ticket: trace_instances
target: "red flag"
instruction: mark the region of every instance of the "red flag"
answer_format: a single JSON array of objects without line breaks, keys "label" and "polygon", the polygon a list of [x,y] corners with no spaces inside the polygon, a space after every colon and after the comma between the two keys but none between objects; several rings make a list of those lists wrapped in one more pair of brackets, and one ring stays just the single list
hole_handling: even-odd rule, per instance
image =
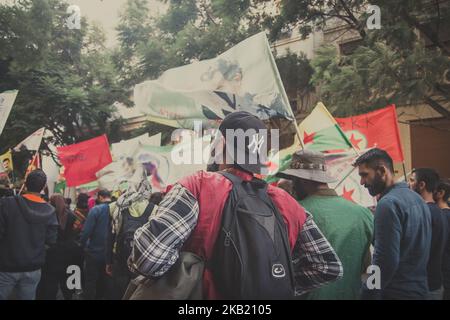
[{"label": "red flag", "polygon": [[93,181],[97,179],[95,173],[103,168],[112,162],[112,159],[106,134],[98,137],[79,143],[67,146],[59,147],[57,149],[58,156],[62,164],[65,168],[64,175],[68,186],[78,186]]},{"label": "red flag", "polygon": [[362,150],[373,147],[377,147],[387,151],[394,161],[401,163],[404,159],[400,139],[395,105],[389,105],[388,107],[365,114],[344,118],[335,118],[339,125],[349,138],[355,148]]}]

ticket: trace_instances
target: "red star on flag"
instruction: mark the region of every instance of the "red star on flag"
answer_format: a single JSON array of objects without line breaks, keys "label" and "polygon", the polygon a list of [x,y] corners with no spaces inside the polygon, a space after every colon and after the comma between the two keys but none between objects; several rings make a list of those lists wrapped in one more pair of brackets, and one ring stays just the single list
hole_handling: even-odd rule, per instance
[{"label": "red star on flag", "polygon": [[355,190],[354,189],[346,190],[345,186],[344,185],[342,197],[350,201],[355,202],[352,198],[352,196]]},{"label": "red star on flag", "polygon": [[277,170],[279,166],[274,162],[270,161],[266,162],[266,165],[269,170],[269,172],[273,172]]},{"label": "red star on flag", "polygon": [[352,133],[350,138],[350,142],[351,142],[353,146],[359,150],[360,150],[359,143],[364,139],[360,138],[362,139],[356,139],[354,135],[354,133]]},{"label": "red star on flag", "polygon": [[313,142],[315,134],[314,132],[310,134],[309,134],[305,131],[304,130],[304,134],[303,143],[306,144],[312,142]]}]

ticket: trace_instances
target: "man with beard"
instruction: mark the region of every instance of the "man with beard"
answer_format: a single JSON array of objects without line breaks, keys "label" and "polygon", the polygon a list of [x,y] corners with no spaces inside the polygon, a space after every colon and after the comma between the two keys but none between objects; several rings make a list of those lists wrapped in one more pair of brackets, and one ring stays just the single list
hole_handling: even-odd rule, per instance
[{"label": "man with beard", "polygon": [[379,201],[375,212],[374,249],[372,264],[379,268],[380,278],[380,286],[372,289],[367,284],[363,286],[363,298],[368,299],[427,299],[428,294],[427,268],[431,244],[431,214],[429,208],[419,195],[408,188],[405,182],[395,183],[394,178],[393,161],[386,151],[374,148],[360,156],[355,163],[358,168],[362,183],[373,197],[379,195]]},{"label": "man with beard", "polygon": [[428,168],[418,168],[413,171],[409,181],[410,188],[421,196],[428,206],[431,212],[432,230],[430,257],[428,264],[428,283],[430,292],[429,297],[430,300],[442,300],[443,296],[443,291],[442,260],[447,239],[447,223],[441,210],[434,200],[433,196],[439,182],[439,175],[434,169]]}]

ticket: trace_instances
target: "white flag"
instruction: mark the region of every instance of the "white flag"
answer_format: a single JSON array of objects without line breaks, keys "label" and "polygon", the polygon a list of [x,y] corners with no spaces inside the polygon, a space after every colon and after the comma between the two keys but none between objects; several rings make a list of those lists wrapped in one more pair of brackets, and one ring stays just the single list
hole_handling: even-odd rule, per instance
[{"label": "white flag", "polygon": [[134,89],[134,101],[138,109],[153,121],[176,127],[192,128],[194,120],[202,120],[212,126],[217,126],[217,121],[223,119],[227,114],[237,110],[250,112],[263,120],[275,117],[281,117],[293,119],[293,114],[283,86],[265,33],[261,32],[243,41],[215,58],[168,70],[161,75],[157,80],[147,81],[136,85]]},{"label": "white flag", "polygon": [[19,151],[24,148],[31,151],[36,151],[39,149],[44,133],[45,129],[44,127],[39,129],[25,139],[17,145],[14,149],[15,151]]},{"label": "white flag", "polygon": [[111,144],[111,151],[114,161],[121,159],[128,156],[132,156],[136,152],[140,145],[157,146],[161,146],[161,139],[162,133],[157,134],[150,137],[148,134],[144,134],[137,137]]},{"label": "white flag", "polygon": [[[338,195],[339,195],[362,206],[367,207],[375,206],[376,202],[375,198],[371,196],[366,188],[360,184],[360,179],[357,168],[353,167],[353,162],[360,156],[353,150],[346,151],[348,152],[325,154],[327,167],[327,173],[336,179],[337,182],[329,183],[330,188],[334,189]],[[368,150],[364,150],[362,153],[366,152]]]},{"label": "white flag", "polygon": [[0,94],[0,136],[2,132],[6,123],[15,100],[18,93],[18,90],[9,90],[11,91],[6,91]]}]

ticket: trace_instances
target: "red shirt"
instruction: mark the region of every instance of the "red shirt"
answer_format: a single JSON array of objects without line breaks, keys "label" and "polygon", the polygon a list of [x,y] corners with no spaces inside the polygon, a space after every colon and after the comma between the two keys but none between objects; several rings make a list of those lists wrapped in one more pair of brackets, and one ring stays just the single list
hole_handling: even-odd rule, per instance
[{"label": "red shirt", "polygon": [[[185,244],[184,249],[203,257],[206,261],[210,259],[219,231],[221,225],[222,213],[225,203],[232,188],[232,183],[222,175],[218,173],[200,171],[195,174],[184,178],[179,181],[181,185],[190,191],[197,200],[200,207],[197,225],[188,240]],[[292,251],[299,233],[306,219],[306,214],[304,209],[288,193],[281,189],[272,185],[268,185],[268,194],[281,214],[287,226],[289,243]],[[212,275],[207,268],[204,275],[203,288],[206,299],[218,298],[214,285]],[[234,169],[230,172],[246,181],[252,180],[252,175],[245,172]]]}]

